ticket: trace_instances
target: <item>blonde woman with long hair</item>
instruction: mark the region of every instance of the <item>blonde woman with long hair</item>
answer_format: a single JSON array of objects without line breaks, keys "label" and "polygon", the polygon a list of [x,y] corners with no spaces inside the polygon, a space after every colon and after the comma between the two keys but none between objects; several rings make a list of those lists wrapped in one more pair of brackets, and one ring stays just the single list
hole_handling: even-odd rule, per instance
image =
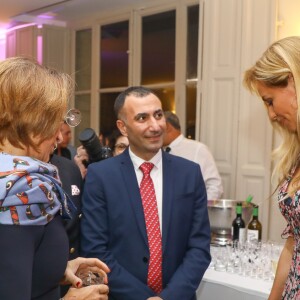
[{"label": "blonde woman with long hair", "polygon": [[278,148],[273,152],[273,156],[275,163],[275,167],[272,175],[272,179],[279,178],[277,183],[278,201],[280,210],[287,222],[287,225],[281,236],[286,239],[286,241],[280,257],[272,289],[268,300],[283,299],[300,299],[300,204],[299,200],[300,190],[300,170],[299,166],[300,150],[300,138],[299,105],[300,97],[299,93],[300,89],[300,37],[289,37],[280,40],[272,44],[255,64],[255,65],[246,71],[244,77],[244,84],[248,90],[260,96],[265,106],[272,125],[276,131],[280,133],[282,141]]}]

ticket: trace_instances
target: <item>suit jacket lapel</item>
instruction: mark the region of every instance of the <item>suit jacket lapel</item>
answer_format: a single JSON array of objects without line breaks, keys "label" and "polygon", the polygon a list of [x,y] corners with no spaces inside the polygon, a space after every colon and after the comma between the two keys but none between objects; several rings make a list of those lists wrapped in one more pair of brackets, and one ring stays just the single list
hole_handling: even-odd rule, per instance
[{"label": "suit jacket lapel", "polygon": [[134,213],[136,219],[137,225],[146,244],[148,247],[148,241],[147,237],[146,228],[140,192],[136,176],[133,164],[130,158],[128,150],[125,150],[123,154],[120,155],[121,162],[120,164],[121,170],[128,196],[128,200],[131,206]]},{"label": "suit jacket lapel", "polygon": [[168,235],[171,216],[173,201],[172,202],[173,196],[173,182],[172,178],[173,176],[171,155],[166,155],[163,151],[162,155],[163,177],[163,187],[162,185],[163,191],[163,201],[162,215],[163,213],[162,220],[162,237],[163,253],[166,249],[167,243],[167,237]]}]

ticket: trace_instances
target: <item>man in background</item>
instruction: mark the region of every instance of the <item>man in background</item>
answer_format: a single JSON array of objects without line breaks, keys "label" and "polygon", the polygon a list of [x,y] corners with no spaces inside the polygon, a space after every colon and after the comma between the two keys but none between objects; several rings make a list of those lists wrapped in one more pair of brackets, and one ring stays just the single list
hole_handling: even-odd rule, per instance
[{"label": "man in background", "polygon": [[202,175],[205,183],[207,194],[207,199],[209,200],[220,199],[223,194],[223,188],[221,178],[218,171],[215,161],[211,153],[206,145],[198,141],[187,139],[181,132],[181,127],[179,119],[177,115],[169,111],[165,111],[166,125],[166,133],[164,139],[164,146],[165,150],[171,154],[179,156],[190,160],[194,162],[199,164],[201,169]]},{"label": "man in background", "polygon": [[73,159],[73,158],[76,153],[76,149],[72,146],[71,147],[70,143],[72,136],[71,129],[69,125],[64,121],[61,127],[61,132],[63,137],[63,141],[57,145],[57,149],[54,152],[56,155],[64,157],[70,159],[70,160]]},{"label": "man in background", "polygon": [[[79,256],[80,244],[80,230],[81,208],[81,190],[83,182],[80,171],[76,164],[72,160],[53,154],[50,159],[50,163],[56,166],[58,170],[60,179],[62,184],[62,187],[77,208],[76,215],[73,216],[72,219],[64,220],[63,221],[68,236],[69,242],[69,260],[77,258]],[[61,295],[62,297],[66,294],[69,286],[61,286]]]}]

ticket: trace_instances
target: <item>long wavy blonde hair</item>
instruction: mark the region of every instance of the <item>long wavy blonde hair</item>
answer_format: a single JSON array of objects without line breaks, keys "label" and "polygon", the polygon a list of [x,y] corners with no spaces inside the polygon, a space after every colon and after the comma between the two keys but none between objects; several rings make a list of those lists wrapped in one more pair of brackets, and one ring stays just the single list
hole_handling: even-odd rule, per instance
[{"label": "long wavy blonde hair", "polygon": [[[262,83],[269,87],[287,87],[289,77],[292,76],[294,80],[297,98],[297,103],[298,107],[297,112],[297,132],[293,133],[284,128],[280,127],[276,122],[271,122],[275,130],[279,132],[282,138],[282,141],[278,148],[275,149],[272,154],[275,164],[272,174],[272,182],[276,178],[278,179],[277,186],[278,186],[287,178],[292,167],[294,167],[299,157],[300,151],[300,112],[299,114],[300,103],[300,37],[296,36],[292,36],[276,41],[265,51],[260,59],[249,69],[245,72],[243,82],[245,86],[249,91],[258,95],[257,84]],[[295,190],[300,186],[300,176],[296,180]]]}]

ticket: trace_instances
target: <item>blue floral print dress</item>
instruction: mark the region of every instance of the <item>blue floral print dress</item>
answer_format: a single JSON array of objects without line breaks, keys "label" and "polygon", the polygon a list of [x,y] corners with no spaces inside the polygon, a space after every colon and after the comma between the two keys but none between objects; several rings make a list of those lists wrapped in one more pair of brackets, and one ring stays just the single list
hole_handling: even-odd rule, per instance
[{"label": "blue floral print dress", "polygon": [[282,238],[294,237],[295,243],[293,254],[292,262],[285,286],[282,296],[282,299],[287,300],[296,300],[300,299],[300,190],[296,191],[292,198],[287,196],[287,192],[288,186],[292,179],[296,169],[296,165],[291,171],[289,176],[285,182],[280,187],[278,195],[279,207],[282,214],[287,221],[287,225],[285,229],[282,234]]}]

